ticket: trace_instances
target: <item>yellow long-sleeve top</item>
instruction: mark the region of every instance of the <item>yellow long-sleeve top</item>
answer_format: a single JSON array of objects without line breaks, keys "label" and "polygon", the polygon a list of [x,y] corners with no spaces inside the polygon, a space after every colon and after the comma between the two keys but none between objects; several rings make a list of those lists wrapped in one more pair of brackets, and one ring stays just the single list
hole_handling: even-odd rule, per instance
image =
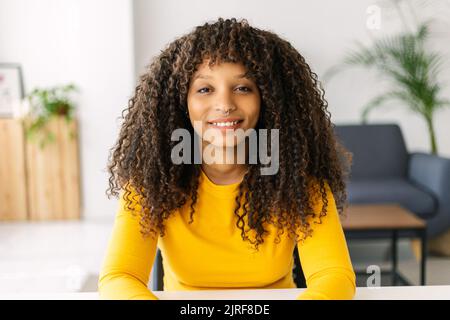
[{"label": "yellow long-sleeve top", "polygon": [[[268,225],[264,243],[255,251],[250,243],[241,239],[241,229],[236,227],[236,217],[234,213],[235,199],[238,191],[239,183],[228,185],[215,185],[202,170],[199,182],[198,199],[195,209],[194,222],[189,225],[190,209],[188,205],[177,210],[166,222],[166,234],[162,237],[142,237],[139,228],[139,215],[132,215],[130,211],[124,208],[125,201],[122,192],[119,203],[119,207],[98,282],[100,299],[158,299],[148,288],[148,282],[157,247],[161,250],[164,272],[164,290],[199,290],[296,288],[292,275],[293,255],[296,243],[285,231],[280,237],[281,242],[275,243],[276,231],[274,225]],[[328,200],[328,211],[321,224],[311,222],[312,236],[303,241],[298,241],[297,246],[307,287],[296,299],[352,299],[355,292],[355,277],[345,239],[332,193],[327,184]],[[318,202],[314,210],[319,213],[323,204]]]}]

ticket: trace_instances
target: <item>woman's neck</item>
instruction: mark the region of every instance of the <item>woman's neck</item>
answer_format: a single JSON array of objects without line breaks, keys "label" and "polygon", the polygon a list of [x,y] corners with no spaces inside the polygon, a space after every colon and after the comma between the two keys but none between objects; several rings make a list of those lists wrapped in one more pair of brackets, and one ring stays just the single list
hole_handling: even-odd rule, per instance
[{"label": "woman's neck", "polygon": [[243,178],[247,170],[247,164],[210,164],[202,163],[202,169],[204,172],[212,182],[218,185],[227,185],[236,183],[242,181]]},{"label": "woman's neck", "polygon": [[[204,140],[201,149],[202,154],[207,146],[213,147],[217,153],[220,148],[221,150],[220,154],[225,158],[219,159],[218,161],[210,163],[203,161],[201,167],[203,171],[214,184],[221,185],[227,185],[236,183],[242,181],[242,180],[248,169],[247,160],[248,162],[248,145],[247,141],[241,142],[245,144],[243,149],[245,161],[241,161],[237,153],[243,151],[237,145],[233,147],[214,147]],[[228,161],[228,159],[232,159],[232,161]]]}]

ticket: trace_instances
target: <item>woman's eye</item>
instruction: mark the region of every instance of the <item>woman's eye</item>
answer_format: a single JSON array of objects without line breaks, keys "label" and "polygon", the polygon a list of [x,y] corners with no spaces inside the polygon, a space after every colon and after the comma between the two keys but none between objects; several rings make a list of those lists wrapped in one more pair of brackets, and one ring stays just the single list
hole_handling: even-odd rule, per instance
[{"label": "woman's eye", "polygon": [[242,87],[238,87],[237,89],[243,92],[249,92],[252,90],[250,88],[243,86]]},{"label": "woman's eye", "polygon": [[205,88],[207,87],[203,88],[202,88],[196,92],[203,93],[205,93],[204,89],[205,90],[209,90],[209,88]]}]

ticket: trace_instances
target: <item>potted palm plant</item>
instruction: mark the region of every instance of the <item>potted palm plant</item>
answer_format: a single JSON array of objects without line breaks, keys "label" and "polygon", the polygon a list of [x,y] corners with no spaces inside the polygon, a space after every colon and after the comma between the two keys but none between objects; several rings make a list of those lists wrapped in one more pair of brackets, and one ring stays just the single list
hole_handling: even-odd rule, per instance
[{"label": "potted palm plant", "polygon": [[444,59],[443,55],[428,48],[427,44],[430,34],[429,28],[431,20],[419,24],[415,31],[407,32],[374,40],[373,45],[367,46],[357,43],[357,48],[348,53],[343,61],[326,72],[324,78],[329,79],[337,73],[349,67],[359,66],[374,69],[389,82],[392,89],[373,98],[362,107],[362,122],[366,123],[370,112],[390,100],[395,100],[400,102],[402,106],[406,106],[409,110],[423,118],[427,125],[432,154],[437,154],[438,150],[433,119],[437,111],[450,105],[450,101],[442,96],[443,86],[439,79],[443,69]]}]

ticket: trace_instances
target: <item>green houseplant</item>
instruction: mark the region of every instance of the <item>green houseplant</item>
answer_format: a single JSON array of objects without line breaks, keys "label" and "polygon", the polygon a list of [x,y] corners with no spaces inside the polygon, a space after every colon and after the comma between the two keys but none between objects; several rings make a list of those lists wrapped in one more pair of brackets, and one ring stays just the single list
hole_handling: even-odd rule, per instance
[{"label": "green houseplant", "polygon": [[427,22],[419,23],[414,31],[408,31],[374,40],[371,46],[367,46],[357,43],[357,48],[347,54],[343,61],[326,72],[324,78],[329,79],[337,73],[349,67],[359,66],[374,69],[389,82],[391,89],[371,99],[362,109],[362,122],[366,124],[369,112],[390,100],[395,100],[423,118],[427,125],[432,153],[436,155],[438,150],[433,120],[436,111],[450,105],[450,101],[442,97],[443,86],[438,79],[443,70],[444,56],[438,52],[431,50],[426,46],[430,35],[429,28],[431,20]]},{"label": "green houseplant", "polygon": [[[73,120],[75,108],[75,104],[72,99],[71,94],[78,90],[74,84],[68,84],[63,86],[59,86],[43,89],[36,88],[26,97],[30,106],[30,111],[24,118],[26,138],[32,141],[37,141],[41,148],[54,141],[56,137],[52,131],[48,129],[47,125],[52,118],[57,117],[64,117],[64,118],[68,124]],[[75,136],[75,132],[71,131],[70,132],[71,139]]]}]

